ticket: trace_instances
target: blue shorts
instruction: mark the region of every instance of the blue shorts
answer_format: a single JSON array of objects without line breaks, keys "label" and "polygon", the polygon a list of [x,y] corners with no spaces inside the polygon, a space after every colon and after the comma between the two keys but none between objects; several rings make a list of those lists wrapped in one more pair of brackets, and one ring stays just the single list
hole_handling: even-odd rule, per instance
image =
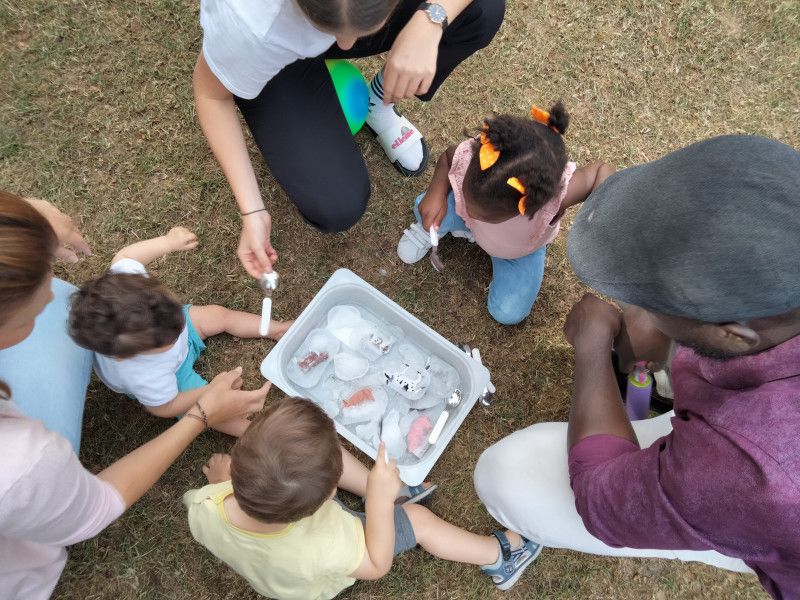
[{"label": "blue shorts", "polygon": [[176,372],[177,383],[179,391],[182,392],[198,388],[208,384],[209,383],[194,370],[194,364],[204,351],[206,346],[194,327],[189,316],[189,309],[192,305],[184,305],[183,310],[188,332],[188,352],[187,356]]}]

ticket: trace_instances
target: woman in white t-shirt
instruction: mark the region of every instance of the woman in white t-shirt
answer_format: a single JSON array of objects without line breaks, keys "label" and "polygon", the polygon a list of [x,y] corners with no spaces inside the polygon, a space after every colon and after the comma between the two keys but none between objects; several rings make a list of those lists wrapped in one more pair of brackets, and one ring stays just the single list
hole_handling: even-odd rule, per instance
[{"label": "woman in white t-shirt", "polygon": [[260,192],[236,112],[238,106],[271,172],[308,223],[324,232],[344,231],[356,223],[365,211],[371,190],[365,163],[349,129],[324,62],[326,58],[354,58],[388,52],[386,64],[370,83],[368,125],[399,172],[411,176],[424,172],[429,152],[420,131],[394,109],[394,101],[415,96],[426,102],[458,64],[492,40],[504,17],[504,0],[438,0],[438,4],[413,0],[201,0],[200,19],[203,30],[203,45],[194,70],[194,92],[198,118],[207,139],[233,190],[243,221],[238,254],[246,270],[255,278],[270,270],[278,255],[270,242],[272,221]]},{"label": "woman in white t-shirt", "polygon": [[[0,380],[0,596],[4,600],[37,600],[49,598],[66,563],[66,546],[95,536],[140,498],[156,481],[195,437],[208,426],[262,409],[268,385],[253,391],[241,391],[240,369],[217,375],[193,409],[166,431],[95,475],[83,468],[67,438],[46,428],[42,422],[26,416],[17,406],[14,386]],[[54,254],[70,254],[61,246],[64,242],[88,252],[88,247],[67,217],[46,202],[25,200],[0,191],[0,350],[20,345],[31,333],[37,318],[53,298],[51,263]],[[50,371],[42,361],[21,375],[29,378],[69,377],[67,370]],[[26,404],[53,403],[54,398],[20,398]],[[78,357],[74,377],[83,380],[82,358]],[[59,332],[53,331],[52,343],[57,345]],[[66,336],[66,322],[62,323],[60,335]],[[49,388],[57,390],[56,381]],[[32,389],[23,386],[26,394]]]}]

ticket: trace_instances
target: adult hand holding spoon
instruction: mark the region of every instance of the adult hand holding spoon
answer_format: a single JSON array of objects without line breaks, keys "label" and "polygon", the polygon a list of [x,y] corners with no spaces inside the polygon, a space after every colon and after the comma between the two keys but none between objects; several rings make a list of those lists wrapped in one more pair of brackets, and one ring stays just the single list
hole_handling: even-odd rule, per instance
[{"label": "adult hand holding spoon", "polygon": [[267,336],[271,320],[272,298],[272,294],[277,286],[279,277],[277,272],[273,271],[268,273],[263,273],[259,281],[261,287],[265,296],[262,302],[262,310],[261,319],[259,327],[259,334],[263,337]]}]

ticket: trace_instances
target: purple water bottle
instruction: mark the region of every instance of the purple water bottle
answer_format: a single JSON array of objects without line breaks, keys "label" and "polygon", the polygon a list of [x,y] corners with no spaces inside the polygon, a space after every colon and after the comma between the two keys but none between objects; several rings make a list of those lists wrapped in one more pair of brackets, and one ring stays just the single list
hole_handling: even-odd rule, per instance
[{"label": "purple water bottle", "polygon": [[653,380],[650,373],[646,368],[646,362],[638,362],[628,377],[626,396],[626,411],[631,421],[641,420],[647,418],[649,414],[651,392]]}]

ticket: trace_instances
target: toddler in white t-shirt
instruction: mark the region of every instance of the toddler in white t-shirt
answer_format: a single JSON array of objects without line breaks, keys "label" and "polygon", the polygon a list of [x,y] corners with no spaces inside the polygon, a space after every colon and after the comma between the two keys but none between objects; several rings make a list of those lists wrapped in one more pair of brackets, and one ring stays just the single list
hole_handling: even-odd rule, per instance
[{"label": "toddler in white t-shirt", "polygon": [[[173,227],[166,235],[128,245],[115,255],[110,268],[104,275],[87,283],[73,295],[70,316],[70,333],[76,343],[95,352],[95,372],[110,389],[134,397],[152,414],[162,417],[175,417],[183,414],[196,403],[207,383],[194,369],[194,364],[205,348],[204,339],[223,332],[241,338],[259,338],[260,315],[235,311],[216,305],[198,306],[182,305],[172,292],[147,273],[146,265],[172,252],[192,250],[199,244],[196,235],[184,227]],[[250,423],[246,418],[240,418],[215,426],[217,430],[236,436],[241,435]],[[277,341],[292,323],[272,320],[267,337]]]}]

